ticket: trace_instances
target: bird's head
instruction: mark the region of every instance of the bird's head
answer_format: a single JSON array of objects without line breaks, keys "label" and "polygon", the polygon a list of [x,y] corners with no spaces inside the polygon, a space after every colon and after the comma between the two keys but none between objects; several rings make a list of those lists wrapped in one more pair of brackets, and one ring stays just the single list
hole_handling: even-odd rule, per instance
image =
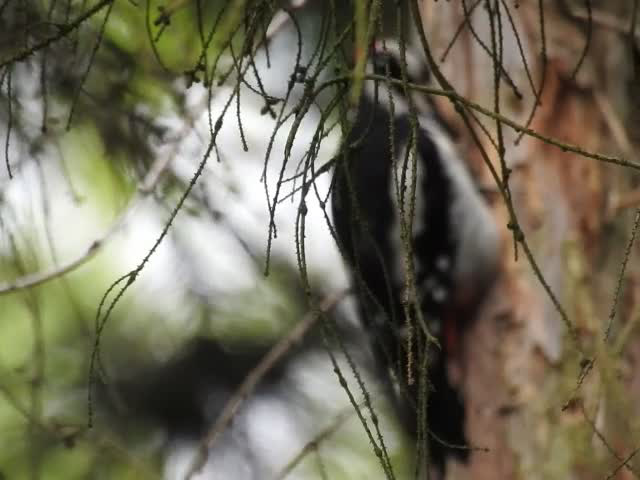
[{"label": "bird's head", "polygon": [[[367,82],[371,85],[366,89],[366,93],[371,96],[376,95],[381,103],[388,108],[388,101],[389,93],[393,94],[396,111],[408,109],[407,92],[408,92],[418,112],[428,109],[426,95],[410,88],[406,90],[401,82],[405,80],[409,84],[424,85],[429,82],[430,76],[426,61],[423,55],[408,44],[403,45],[395,39],[379,39],[372,45],[368,66],[368,73],[385,77],[389,79],[388,88],[380,87],[381,82]],[[374,93],[377,88],[378,92]]]},{"label": "bird's head", "polygon": [[429,72],[423,55],[407,44],[404,45],[404,56],[401,43],[394,39],[379,39],[374,44],[371,53],[371,60],[374,73],[385,76],[388,75],[391,79],[402,80],[403,76],[402,74],[403,64],[406,72],[407,79],[409,83],[423,84],[429,81]]}]

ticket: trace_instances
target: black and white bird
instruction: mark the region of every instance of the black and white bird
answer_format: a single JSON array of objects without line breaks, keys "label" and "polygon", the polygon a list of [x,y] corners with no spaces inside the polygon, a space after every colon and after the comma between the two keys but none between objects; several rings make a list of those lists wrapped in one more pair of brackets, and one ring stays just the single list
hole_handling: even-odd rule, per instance
[{"label": "black and white bird", "polygon": [[[447,374],[448,357],[456,354],[458,339],[498,273],[499,237],[496,224],[483,197],[474,183],[465,163],[456,151],[447,130],[425,95],[407,90],[397,81],[405,77],[410,83],[425,84],[429,78],[426,64],[407,47],[403,56],[397,41],[377,42],[370,56],[367,72],[384,76],[387,80],[366,81],[347,139],[348,145],[336,166],[332,200],[335,231],[357,292],[361,321],[372,339],[373,352],[397,393],[396,403],[405,422],[414,433],[428,431],[430,462],[442,471],[447,454],[465,458],[468,450],[449,448],[447,444],[464,445],[464,408],[460,393],[452,386]],[[419,415],[420,366],[426,354],[429,395],[426,409],[427,431],[417,425],[424,415]],[[427,330],[438,340],[439,346],[427,340]]]}]

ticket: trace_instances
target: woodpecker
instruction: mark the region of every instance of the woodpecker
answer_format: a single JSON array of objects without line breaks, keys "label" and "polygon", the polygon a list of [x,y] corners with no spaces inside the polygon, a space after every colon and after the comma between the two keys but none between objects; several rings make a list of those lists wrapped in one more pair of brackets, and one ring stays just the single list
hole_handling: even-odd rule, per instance
[{"label": "woodpecker", "polygon": [[448,454],[465,460],[469,450],[450,448],[450,444],[465,445],[464,426],[464,407],[460,392],[453,387],[447,373],[447,365],[451,357],[459,354],[459,340],[474,313],[497,275],[499,242],[498,230],[485,200],[474,183],[465,163],[456,151],[447,128],[426,96],[406,88],[398,80],[425,85],[429,77],[425,62],[407,46],[403,53],[398,42],[387,40],[377,42],[370,55],[366,71],[386,78],[366,82],[335,170],[332,197],[332,209],[336,236],[352,278],[357,297],[362,324],[370,336],[374,353],[382,370],[397,393],[395,400],[403,419],[414,434],[420,431],[418,409],[420,362],[419,351],[426,352],[428,394],[426,417],[430,462],[442,471]]}]

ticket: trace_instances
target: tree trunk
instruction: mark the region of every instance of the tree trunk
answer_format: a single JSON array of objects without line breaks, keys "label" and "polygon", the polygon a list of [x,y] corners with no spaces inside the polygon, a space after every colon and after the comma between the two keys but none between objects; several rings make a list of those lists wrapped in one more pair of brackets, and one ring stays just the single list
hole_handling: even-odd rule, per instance
[{"label": "tree trunk", "polygon": [[[640,455],[624,462],[640,445],[640,368],[640,338],[638,331],[640,288],[637,245],[630,250],[609,338],[604,340],[620,273],[633,229],[634,209],[639,202],[637,169],[606,162],[525,134],[518,144],[519,132],[503,126],[506,167],[512,170],[508,183],[516,219],[512,217],[468,129],[445,96],[436,100],[459,133],[471,165],[489,192],[497,221],[503,226],[503,274],[466,337],[460,382],[466,401],[467,416],[466,433],[473,450],[468,465],[448,469],[447,478],[492,479],[639,478]],[[496,44],[503,38],[502,65],[522,96],[520,100],[503,73],[500,88],[500,114],[524,127],[535,104],[536,92],[541,90],[540,103],[528,128],[546,137],[590,153],[601,153],[632,161],[634,134],[627,135],[625,127],[638,118],[638,103],[631,91],[638,91],[638,77],[633,78],[628,20],[632,11],[612,11],[618,2],[607,5],[611,12],[593,11],[591,28],[582,3],[567,6],[574,16],[559,11],[560,2],[544,2],[544,51],[539,2],[521,2],[518,9],[510,2],[480,2],[456,40],[444,62],[439,62],[456,31],[475,2],[422,2],[423,24],[436,62],[459,94],[493,111],[495,94],[491,28],[486,4],[491,3]],[[520,229],[549,288],[566,314],[566,322],[535,273],[520,243],[515,241]],[[496,170],[502,172],[497,150],[476,123],[475,131]],[[496,120],[474,113],[497,143]],[[529,84],[518,44],[522,47],[535,89]],[[589,47],[577,74],[573,75],[588,38]]]}]

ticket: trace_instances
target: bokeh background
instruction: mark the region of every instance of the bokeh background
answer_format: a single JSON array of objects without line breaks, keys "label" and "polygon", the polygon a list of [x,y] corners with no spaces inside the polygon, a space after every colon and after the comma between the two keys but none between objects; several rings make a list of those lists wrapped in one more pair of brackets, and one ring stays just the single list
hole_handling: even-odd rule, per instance
[{"label": "bokeh background", "polygon": [[[340,147],[343,113],[330,108],[334,99],[355,99],[361,85],[360,56],[371,33],[420,43],[406,2],[316,1],[3,0],[0,4],[0,137],[3,148],[0,172],[0,479],[186,478],[224,407],[278,342],[285,341],[282,357],[269,368],[216,439],[197,478],[229,479],[308,478],[385,478],[379,459],[359,416],[378,429],[397,478],[414,478],[413,446],[397,420],[357,320],[344,266],[327,224],[332,159]],[[639,105],[638,1],[417,2],[438,65],[463,97],[496,113],[493,97],[499,97],[500,114],[531,131],[520,141],[520,130],[505,130],[505,153],[491,146],[497,141],[495,118],[477,113],[473,129],[483,138],[477,145],[445,95],[433,97],[479,183],[490,199],[503,236],[503,276],[466,341],[461,387],[467,400],[467,433],[475,447],[469,464],[447,469],[447,478],[638,479],[640,371],[640,280],[635,239],[640,201],[637,160]],[[511,211],[489,174],[485,161],[511,168]],[[304,103],[311,89],[337,76],[349,80],[320,90],[313,102]],[[521,232],[535,255],[536,275],[514,232]],[[498,54],[504,67],[502,91],[496,93],[494,71]],[[500,49],[490,41],[497,25],[488,18],[501,19]],[[308,331],[292,335],[306,321]]]}]

